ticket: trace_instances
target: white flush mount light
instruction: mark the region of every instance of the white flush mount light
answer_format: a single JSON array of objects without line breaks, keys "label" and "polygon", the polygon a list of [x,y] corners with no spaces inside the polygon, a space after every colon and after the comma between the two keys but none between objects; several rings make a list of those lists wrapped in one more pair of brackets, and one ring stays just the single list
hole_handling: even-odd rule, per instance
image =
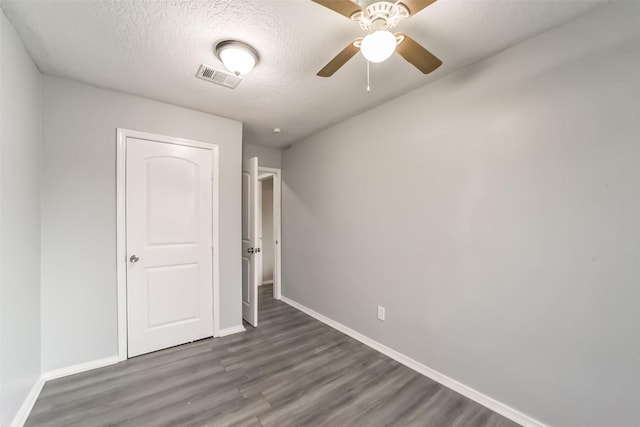
[{"label": "white flush mount light", "polygon": [[215,51],[217,56],[228,70],[238,76],[248,74],[258,62],[258,53],[250,46],[241,42],[233,40],[224,40],[216,44]]},{"label": "white flush mount light", "polygon": [[379,30],[371,33],[364,37],[361,43],[361,51],[363,55],[369,62],[376,63],[382,62],[389,58],[394,53],[397,43],[396,36],[387,30]]}]

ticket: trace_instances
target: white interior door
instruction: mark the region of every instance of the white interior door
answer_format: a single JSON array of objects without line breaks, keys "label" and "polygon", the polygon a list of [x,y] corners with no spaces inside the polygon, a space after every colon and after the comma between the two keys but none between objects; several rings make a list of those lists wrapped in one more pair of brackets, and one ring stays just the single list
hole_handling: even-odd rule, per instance
[{"label": "white interior door", "polygon": [[130,357],[208,337],[213,336],[212,258],[212,150],[133,138],[127,138],[126,151],[126,229],[127,261],[127,309],[128,355]]},{"label": "white interior door", "polygon": [[243,162],[243,201],[242,250],[242,296],[243,318],[255,328],[258,324],[258,305],[257,296],[259,273],[258,267],[260,264],[261,250],[259,246],[258,235],[258,158],[254,157]]}]

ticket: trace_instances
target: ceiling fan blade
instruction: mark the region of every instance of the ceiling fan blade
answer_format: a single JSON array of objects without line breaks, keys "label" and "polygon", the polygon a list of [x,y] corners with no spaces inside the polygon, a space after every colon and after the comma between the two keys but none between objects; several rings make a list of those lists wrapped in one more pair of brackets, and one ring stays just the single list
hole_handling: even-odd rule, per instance
[{"label": "ceiling fan blade", "polygon": [[348,18],[355,13],[361,10],[361,7],[349,0],[311,0],[314,2],[330,9]]},{"label": "ceiling fan blade", "polygon": [[330,77],[361,49],[355,44],[363,39],[359,38],[352,42],[335,57],[323,68],[317,73],[317,76],[324,77]]},{"label": "ceiling fan blade", "polygon": [[396,37],[400,36],[404,39],[397,45],[396,50],[405,60],[409,62],[421,71],[422,73],[427,74],[437,69],[442,63],[442,61],[404,33],[395,33]]},{"label": "ceiling fan blade", "polygon": [[431,4],[437,0],[400,0],[400,2],[406,6],[410,13],[410,15],[414,15]]}]

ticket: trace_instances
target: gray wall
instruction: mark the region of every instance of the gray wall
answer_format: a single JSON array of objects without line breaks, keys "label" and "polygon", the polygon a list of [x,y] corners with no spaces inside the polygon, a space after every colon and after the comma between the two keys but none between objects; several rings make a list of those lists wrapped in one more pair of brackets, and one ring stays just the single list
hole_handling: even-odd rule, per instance
[{"label": "gray wall", "polygon": [[262,279],[260,283],[274,279],[274,246],[273,223],[273,178],[269,178],[261,181],[262,185],[262,239],[261,243],[262,255]]},{"label": "gray wall", "polygon": [[[639,426],[640,333],[640,3],[615,2],[574,21],[297,143],[283,152],[283,294],[485,394],[553,426]],[[387,307],[387,321],[376,321],[377,304]]]},{"label": "gray wall", "polygon": [[221,328],[241,325],[241,266],[240,262],[241,216],[241,123],[234,121],[158,102],[101,89],[62,79],[46,76],[44,92],[42,222],[42,262],[43,370],[49,370],[117,355],[116,265],[116,128],[119,127],[215,143],[220,145],[220,258]]},{"label": "gray wall", "polygon": [[0,425],[8,426],[41,373],[40,349],[41,336],[40,317],[40,199],[39,179],[42,102],[42,76],[33,63],[4,13],[0,10]]},{"label": "gray wall", "polygon": [[281,161],[282,149],[267,147],[244,143],[243,146],[243,161],[253,157],[259,157],[259,167],[267,167],[281,169]]}]

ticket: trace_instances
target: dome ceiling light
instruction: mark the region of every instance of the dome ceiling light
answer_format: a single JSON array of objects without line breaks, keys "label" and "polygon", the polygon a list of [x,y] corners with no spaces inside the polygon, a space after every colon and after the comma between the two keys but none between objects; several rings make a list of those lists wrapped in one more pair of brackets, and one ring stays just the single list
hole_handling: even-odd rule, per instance
[{"label": "dome ceiling light", "polygon": [[256,50],[247,44],[236,40],[224,40],[217,43],[215,47],[215,51],[216,55],[224,65],[226,69],[237,76],[245,75],[252,71],[259,59]]}]

